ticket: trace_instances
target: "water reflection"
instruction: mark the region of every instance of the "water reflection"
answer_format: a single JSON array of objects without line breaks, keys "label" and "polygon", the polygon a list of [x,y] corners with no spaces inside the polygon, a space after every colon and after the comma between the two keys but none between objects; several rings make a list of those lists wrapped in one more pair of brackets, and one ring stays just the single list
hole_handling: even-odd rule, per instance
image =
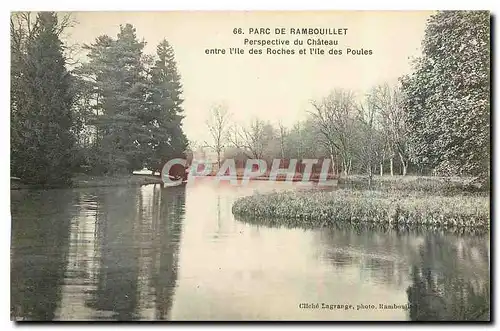
[{"label": "water reflection", "polygon": [[[100,189],[74,190],[70,196],[67,191],[57,196],[40,194],[40,199],[20,198],[19,204],[13,203],[13,238],[12,298],[13,316],[38,320],[97,320],[101,319],[128,320],[144,319],[148,320],[167,319],[172,302],[177,274],[177,262],[183,219],[185,199],[184,188],[162,188],[158,185],[139,188]],[[72,211],[63,212],[60,207],[72,207]],[[48,203],[44,197],[50,197],[54,203]],[[41,209],[43,217],[29,217],[39,214]],[[34,307],[22,307],[28,303]],[[27,284],[19,284],[22,280]]]},{"label": "water reflection", "polygon": [[409,317],[413,320],[438,321],[466,320],[473,321],[488,321],[490,317],[489,254],[489,238],[463,238],[457,239],[444,236],[426,236],[424,243],[419,248],[419,259],[412,265],[411,274],[412,283],[407,290],[408,300],[411,305]]},{"label": "water reflection", "polygon": [[11,212],[12,216],[11,239],[11,319],[18,320],[50,320],[55,318],[56,310],[61,299],[61,287],[64,277],[68,244],[69,222],[71,216],[74,212],[73,207],[75,196],[63,190],[53,190],[48,194],[40,190],[31,192],[23,191],[13,191],[11,195]]},{"label": "water reflection", "polygon": [[[73,190],[12,191],[12,229],[11,314],[13,319],[58,320],[407,320],[480,320],[489,318],[489,237],[399,228],[367,227],[337,224],[334,228],[307,229],[291,223],[285,228],[270,220],[234,220],[231,210],[233,202],[240,196],[258,191],[289,189],[287,185],[254,183],[246,187],[201,182],[194,186],[165,188],[152,185],[139,188],[100,188]],[[353,309],[302,309],[300,303],[315,303],[328,305],[353,304]],[[379,308],[379,304],[402,305],[410,303],[410,308]],[[358,309],[357,304],[376,308]]]},{"label": "water reflection", "polygon": [[[377,307],[380,303],[390,305],[410,304],[405,318],[417,321],[445,321],[468,320],[477,321],[490,319],[490,274],[489,261],[490,243],[488,235],[458,235],[434,231],[385,228],[381,227],[363,226],[353,227],[349,225],[338,224],[333,228],[313,231],[321,248],[318,253],[319,258],[332,265],[332,274],[337,275],[339,282],[348,286],[349,282],[364,285],[353,289],[349,296],[351,301],[372,304]],[[382,288],[391,289],[407,296],[403,299],[401,295],[391,297],[371,295],[369,291]],[[239,221],[251,224],[263,223],[272,228],[286,229],[276,221],[248,219],[243,218]],[[298,228],[295,224],[286,228]],[[360,287],[366,292],[360,293]],[[353,316],[345,315],[348,319]]]}]

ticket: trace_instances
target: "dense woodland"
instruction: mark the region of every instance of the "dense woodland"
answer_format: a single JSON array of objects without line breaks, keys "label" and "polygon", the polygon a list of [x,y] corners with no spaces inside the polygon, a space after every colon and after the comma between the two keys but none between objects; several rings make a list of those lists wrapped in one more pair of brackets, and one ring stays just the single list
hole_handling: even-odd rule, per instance
[{"label": "dense woodland", "polygon": [[67,47],[61,40],[61,35],[72,20],[66,16],[62,19],[52,12],[41,12],[34,18],[28,13],[14,13],[11,18],[11,174],[29,183],[46,184],[70,183],[72,174],[79,172],[87,172],[98,175],[108,175],[126,173],[145,167],[159,171],[167,159],[173,156],[182,157],[187,147],[187,139],[182,130],[182,87],[176,66],[173,49],[165,39],[157,46],[156,55],[144,54],[145,41],[138,40],[134,26],[128,24],[122,25],[115,38],[105,35],[97,37],[93,44],[82,46],[87,52],[86,61],[80,61],[69,70],[70,58],[66,57]]},{"label": "dense woodland", "polygon": [[[219,106],[209,109],[207,128],[212,138],[207,144],[217,154],[219,163],[227,157],[271,159],[278,158],[330,158],[335,166],[333,171],[346,176],[353,173],[370,175],[381,174],[401,175],[416,174],[454,176],[469,176],[489,181],[490,171],[490,16],[488,12],[470,11],[446,11],[435,14],[428,20],[420,58],[414,60],[412,73],[399,79],[397,85],[381,84],[362,94],[343,89],[336,89],[322,99],[311,102],[306,120],[289,127],[256,118],[247,124],[235,124],[230,113],[238,111]],[[75,173],[86,172],[95,175],[110,175],[126,173],[145,167],[158,172],[168,159],[185,156],[192,149],[182,129],[182,85],[171,45],[165,40],[158,45],[156,54],[144,54],[145,41],[139,40],[134,27],[129,24],[122,25],[116,36],[98,36],[92,44],[82,46],[86,53],[86,59],[74,64],[62,37],[71,20],[47,11],[34,16],[27,13],[14,13],[11,17],[11,174],[29,183],[48,184],[68,184]]]}]

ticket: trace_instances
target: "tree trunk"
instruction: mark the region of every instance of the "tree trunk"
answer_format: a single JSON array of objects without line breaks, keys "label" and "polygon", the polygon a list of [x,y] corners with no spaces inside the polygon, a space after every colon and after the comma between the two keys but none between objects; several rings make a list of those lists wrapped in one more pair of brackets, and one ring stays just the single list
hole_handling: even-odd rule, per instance
[{"label": "tree trunk", "polygon": [[[99,126],[97,125],[95,125],[95,137],[96,145],[99,151]],[[96,99],[96,118],[99,118],[99,94],[97,94]]]},{"label": "tree trunk", "polygon": [[342,165],[343,169],[342,170],[344,173],[345,178],[347,179],[348,173],[347,165],[347,161],[344,157],[342,161]]},{"label": "tree trunk", "polygon": [[369,162],[368,169],[368,185],[369,189],[371,189],[373,173],[373,171],[372,167],[371,162]]},{"label": "tree trunk", "polygon": [[402,167],[402,175],[405,176],[406,176],[407,172],[408,162],[400,152],[399,154]]},{"label": "tree trunk", "polygon": [[351,160],[348,160],[344,158],[343,163],[343,169],[346,180],[347,179],[349,175],[350,171],[351,164]]},{"label": "tree trunk", "polygon": [[393,160],[393,157],[391,157],[390,160],[390,175],[393,176],[394,176]]},{"label": "tree trunk", "polygon": [[335,162],[333,154],[330,154],[331,163],[332,171],[332,175],[335,176]]}]

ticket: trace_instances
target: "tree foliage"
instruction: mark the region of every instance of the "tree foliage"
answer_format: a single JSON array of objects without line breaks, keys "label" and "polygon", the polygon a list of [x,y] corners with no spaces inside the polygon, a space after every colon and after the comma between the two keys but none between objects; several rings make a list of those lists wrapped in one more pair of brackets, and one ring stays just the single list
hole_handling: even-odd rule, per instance
[{"label": "tree foliage", "polygon": [[150,136],[146,142],[148,147],[144,149],[148,154],[146,157],[146,166],[152,170],[160,171],[164,164],[171,158],[183,157],[188,145],[188,141],[182,129],[183,110],[182,105],[183,101],[182,96],[182,86],[175,59],[174,51],[171,45],[164,39],[157,47],[156,60],[154,65],[149,71],[149,88],[147,108],[149,109],[142,121],[147,128]]},{"label": "tree foliage", "polygon": [[[343,172],[347,177],[352,171],[372,176],[378,166],[381,175],[389,163],[391,176],[395,166],[401,175],[418,168],[421,173],[428,170],[447,175],[469,175],[488,178],[490,170],[490,14],[482,11],[448,11],[435,14],[429,19],[422,45],[422,56],[415,61],[413,74],[402,77],[399,85],[380,84],[363,95],[347,89],[336,89],[322,99],[312,102],[306,118],[287,128],[280,122],[277,127],[257,117],[246,125],[231,124],[227,109],[213,108],[207,124],[212,140],[208,145],[217,153],[219,162],[229,147],[241,159],[252,157],[269,161],[275,158],[331,158],[335,173]],[[165,39],[158,44],[154,55],[144,54],[146,41],[138,39],[135,27],[130,24],[121,25],[116,37],[98,36],[92,44],[84,46],[87,61],[69,71],[67,47],[61,40],[61,35],[70,21],[51,12],[41,12],[34,18],[28,13],[12,13],[11,22],[11,174],[29,182],[44,184],[67,184],[74,172],[90,169],[94,174],[127,173],[145,167],[158,172],[170,158],[184,157],[189,143],[182,129],[183,113],[182,85],[172,45]]]},{"label": "tree foliage", "polygon": [[122,25],[115,39],[105,35],[97,37],[93,43],[82,48],[87,51],[87,61],[70,71],[65,46],[59,37],[70,23],[69,17],[63,16],[59,21],[57,13],[41,12],[34,20],[30,13],[13,13],[11,19],[11,173],[26,182],[41,184],[68,184],[75,172],[90,170],[93,174],[107,174],[126,173],[145,167],[158,172],[169,158],[183,157],[188,143],[182,128],[182,87],[172,47],[165,39],[158,45],[156,55],[151,56],[144,53],[145,42],[138,39],[135,28],[129,24]]},{"label": "tree foliage", "polygon": [[85,46],[88,51],[89,61],[79,68],[79,73],[89,84],[94,97],[92,119],[89,124],[95,126],[95,139],[90,158],[91,166],[99,172],[106,173],[128,172],[145,167],[158,172],[169,158],[182,157],[187,145],[187,139],[182,129],[182,86],[176,64],[173,49],[165,39],[157,47],[156,57],[150,57],[143,53],[145,42],[137,39],[135,28],[129,24],[121,26],[116,39],[105,36],[98,37],[93,44]]},{"label": "tree foliage", "polygon": [[40,12],[34,22],[28,14],[14,14],[11,18],[11,55],[12,59],[11,74],[11,120],[12,124],[11,143],[11,173],[24,179],[26,182],[51,185],[68,184],[71,179],[75,148],[74,124],[72,110],[74,95],[71,88],[73,79],[65,66],[66,62],[63,53],[63,45],[59,37],[61,30],[57,15],[51,12]]},{"label": "tree foliage", "polygon": [[428,22],[423,43],[423,56],[416,60],[414,73],[403,78],[404,106],[406,111],[411,143],[410,151],[413,161],[428,166],[443,174],[485,176],[489,176],[490,102],[490,17],[488,12],[478,11],[444,11],[432,16]]}]

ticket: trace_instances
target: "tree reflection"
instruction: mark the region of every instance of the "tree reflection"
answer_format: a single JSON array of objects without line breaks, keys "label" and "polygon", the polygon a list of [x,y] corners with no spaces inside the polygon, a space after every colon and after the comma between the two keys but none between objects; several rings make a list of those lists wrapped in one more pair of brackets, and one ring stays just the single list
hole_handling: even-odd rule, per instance
[{"label": "tree reflection", "polygon": [[417,321],[454,321],[458,320],[481,321],[488,321],[490,317],[490,290],[488,248],[489,244],[485,238],[469,238],[464,242],[454,242],[443,236],[426,236],[424,244],[420,247],[421,261],[412,266],[411,275],[412,283],[407,290],[408,301],[410,305],[410,319]]},{"label": "tree reflection", "polygon": [[137,228],[137,212],[139,189],[118,189],[109,189],[102,192],[98,195],[99,203],[98,220],[100,224],[97,228],[99,241],[101,245],[100,265],[97,281],[97,287],[94,294],[94,299],[87,303],[89,307],[101,311],[109,311],[113,313],[113,318],[119,320],[134,320],[137,303],[138,249],[135,233]]},{"label": "tree reflection", "polygon": [[11,191],[11,207],[12,221],[11,244],[11,318],[15,320],[51,320],[55,318],[55,312],[61,299],[61,285],[64,277],[70,220],[72,213],[71,209],[74,201],[73,191],[63,190],[51,190],[49,195],[45,190],[36,190],[34,191]]},{"label": "tree reflection", "polygon": [[[359,266],[360,276],[368,275],[370,279],[389,287],[405,290],[410,308],[408,312],[410,320],[421,321],[462,320],[481,321],[490,320],[490,251],[488,235],[462,232],[451,233],[425,228],[410,229],[364,225],[338,224],[329,227],[315,230],[323,247],[321,259],[328,260],[338,271],[350,266]],[[297,221],[283,220],[267,220],[239,217],[239,221],[255,224],[262,224],[271,227],[309,228]],[[361,276],[359,282],[365,282]],[[407,286],[408,280],[412,284]]]},{"label": "tree reflection", "polygon": [[154,269],[153,280],[153,285],[156,295],[156,314],[155,318],[160,320],[167,319],[172,305],[175,286],[177,279],[179,249],[180,245],[182,226],[184,218],[185,208],[185,191],[184,187],[170,187],[161,189],[161,205],[160,214],[158,220],[157,244],[156,248],[158,259],[158,266]]},{"label": "tree reflection", "polygon": [[[111,319],[122,320],[143,320],[168,319],[168,314],[171,308],[177,278],[178,256],[182,226],[184,217],[185,195],[184,187],[162,188],[158,185],[120,191],[107,191],[100,197],[99,224],[100,260],[100,264],[97,288],[93,295],[94,299],[86,304],[97,311],[112,312]],[[95,319],[104,314],[95,314]],[[105,318],[109,318],[109,314],[105,314]],[[155,312],[152,316],[149,311]]]}]

